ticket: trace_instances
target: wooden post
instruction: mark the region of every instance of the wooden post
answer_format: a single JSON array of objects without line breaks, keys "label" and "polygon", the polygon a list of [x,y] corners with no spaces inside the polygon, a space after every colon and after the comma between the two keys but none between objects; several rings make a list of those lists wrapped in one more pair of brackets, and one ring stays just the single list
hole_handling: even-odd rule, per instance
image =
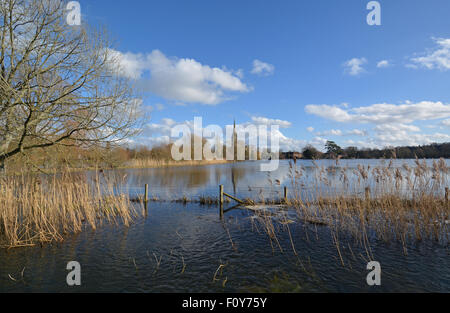
[{"label": "wooden post", "polygon": [[148,191],[148,184],[145,184],[145,188],[144,201],[146,203],[148,203],[148,194],[149,196]]},{"label": "wooden post", "polygon": [[224,214],[223,206],[224,202],[224,186],[222,185],[220,185],[219,190],[219,197],[220,213],[220,218],[223,218]]},{"label": "wooden post", "polygon": [[284,199],[285,203],[288,203],[288,188],[286,185],[284,188]]},{"label": "wooden post", "polygon": [[224,203],[224,186],[222,185],[220,185],[219,190],[219,201],[222,206]]}]

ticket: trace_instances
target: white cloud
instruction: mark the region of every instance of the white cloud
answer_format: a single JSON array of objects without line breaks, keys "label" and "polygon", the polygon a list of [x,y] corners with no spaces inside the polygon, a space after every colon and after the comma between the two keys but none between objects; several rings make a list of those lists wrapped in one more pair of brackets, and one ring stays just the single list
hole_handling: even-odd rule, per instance
[{"label": "white cloud", "polygon": [[391,65],[389,61],[387,60],[381,60],[383,61],[379,61],[377,64],[377,67],[380,68],[386,68],[390,66]]},{"label": "white cloud", "polygon": [[413,123],[420,121],[434,121],[442,119],[447,119],[440,122],[441,126],[450,125],[450,104],[446,104],[439,102],[424,101],[416,103],[407,101],[402,104],[377,104],[349,109],[344,109],[338,106],[322,105],[309,105],[305,107],[306,112],[332,121],[351,124],[374,124],[373,133],[366,131],[354,130],[349,132],[335,131],[337,130],[316,134],[324,136],[328,135],[341,136],[349,135],[360,136],[368,136],[367,140],[358,142],[359,147],[376,147],[381,148],[387,146],[412,145],[419,145],[428,144],[436,142],[450,141],[450,134],[434,133],[435,134],[422,133],[420,128]]},{"label": "white cloud", "polygon": [[[181,58],[168,58],[160,50],[155,50],[147,54],[124,53],[110,49],[111,55],[111,61],[119,65],[118,70],[120,74],[126,77],[137,80],[138,84],[144,91],[148,91],[169,100],[173,100],[179,102],[198,103],[212,105],[218,104],[229,99],[227,92],[232,92],[245,93],[252,89],[242,82],[240,76],[243,73],[228,70],[224,68],[211,67],[203,64],[193,59]],[[149,78],[144,77],[148,73]]]},{"label": "white cloud", "polygon": [[406,65],[411,68],[415,68],[422,67],[430,70],[434,69],[438,69],[443,71],[450,70],[450,38],[433,38],[437,46],[434,50],[430,50],[426,53],[419,57],[410,58],[413,63]]},{"label": "white cloud", "polygon": [[357,76],[364,72],[365,72],[365,70],[362,66],[368,63],[366,58],[354,58],[350,60],[349,60],[344,63],[345,71],[348,74],[352,76]]},{"label": "white cloud", "polygon": [[331,130],[330,130],[322,132],[317,132],[316,135],[319,136],[367,136],[367,131],[356,129],[355,129],[348,131],[344,131],[337,129],[333,129]]},{"label": "white cloud", "polygon": [[109,61],[114,68],[118,71],[120,75],[133,79],[140,79],[145,69],[144,61],[145,57],[141,54],[137,54],[126,52],[128,53],[124,53],[111,49],[108,50],[109,56]]},{"label": "white cloud", "polygon": [[256,59],[256,60],[253,61],[253,68],[251,72],[253,74],[259,75],[262,76],[269,76],[273,74],[275,70],[275,69],[274,65],[267,63],[261,61]]},{"label": "white cloud", "polygon": [[266,125],[268,126],[277,125],[281,128],[289,128],[293,125],[290,122],[278,119],[271,119],[264,117],[253,117],[251,118],[253,123],[259,125]]},{"label": "white cloud", "polygon": [[352,130],[345,133],[348,136],[359,136],[363,137],[368,135],[367,131],[363,130],[355,129]]},{"label": "white cloud", "polygon": [[307,131],[311,133],[314,132],[315,129],[313,127],[309,127],[308,126]]},{"label": "white cloud", "polygon": [[308,144],[313,146],[320,150],[323,150],[325,145],[326,144],[328,140],[325,138],[317,136],[318,137],[314,137],[310,142],[309,140]]},{"label": "white cloud", "polygon": [[332,129],[332,130],[321,132],[317,132],[316,135],[319,136],[342,136],[343,134],[344,133],[340,130],[338,130]]},{"label": "white cloud", "polygon": [[382,132],[398,132],[402,131],[413,132],[420,132],[421,130],[420,128],[414,125],[396,124],[382,124],[384,125],[379,125],[375,127],[375,131]]},{"label": "white cloud", "polygon": [[375,104],[368,106],[349,109],[345,110],[336,106],[324,105],[307,105],[305,109],[307,113],[313,114],[327,119],[339,122],[369,123],[380,124],[395,124],[393,123],[408,124],[422,120],[432,120],[446,118],[450,117],[450,104],[446,104],[439,102],[424,101],[416,103],[408,101],[399,105],[383,103],[384,104]]},{"label": "white cloud", "polygon": [[396,132],[387,132],[377,133],[374,137],[369,143],[377,147],[396,146],[414,146],[430,144],[438,142],[446,142],[450,141],[450,135],[446,134],[437,133],[431,134],[422,134],[416,133],[412,134],[406,131],[400,131]]},{"label": "white cloud", "polygon": [[332,120],[334,120],[340,122],[345,122],[351,120],[351,116],[343,109],[335,106],[325,105],[307,105],[305,109],[307,113],[315,115]]}]

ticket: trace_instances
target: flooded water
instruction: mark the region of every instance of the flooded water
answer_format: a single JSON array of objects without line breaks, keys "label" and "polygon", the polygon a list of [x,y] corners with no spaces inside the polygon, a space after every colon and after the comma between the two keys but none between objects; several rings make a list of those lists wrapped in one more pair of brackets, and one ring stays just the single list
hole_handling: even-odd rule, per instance
[{"label": "flooded water", "polygon": [[[394,242],[387,244],[371,237],[369,252],[349,237],[339,238],[344,243],[339,255],[328,227],[311,225],[298,222],[278,229],[277,244],[252,219],[253,214],[246,210],[229,210],[221,220],[218,206],[204,206],[194,203],[150,202],[147,216],[138,220],[129,227],[105,225],[95,231],[88,230],[78,235],[69,237],[65,242],[38,247],[0,251],[0,292],[277,292],[450,292],[450,262],[448,244],[425,241],[408,245],[406,255],[401,244]],[[121,170],[112,172],[125,182],[118,189],[135,197],[143,194],[143,185],[149,184],[150,196],[163,200],[192,199],[202,196],[217,197],[219,185],[224,185],[225,191],[240,198],[274,198],[282,196],[282,187],[291,185],[289,162],[281,162],[279,170],[270,174],[260,172],[257,161],[199,167],[183,167]],[[382,265],[382,285],[376,288],[368,286],[366,282],[369,254]],[[81,263],[82,285],[74,289],[66,285],[67,265],[71,260]],[[380,165],[380,161],[342,160],[338,167],[355,170],[358,164],[374,167]],[[318,170],[311,161],[298,161],[308,171]],[[306,184],[301,192],[305,198],[312,195],[314,188]],[[338,170],[327,173],[329,180],[341,178]],[[396,161],[392,166],[402,168],[405,162],[415,166],[412,161]],[[319,166],[337,166],[331,161],[318,161]],[[352,182],[356,193],[364,189],[364,185]],[[229,203],[225,209],[233,207]]]}]

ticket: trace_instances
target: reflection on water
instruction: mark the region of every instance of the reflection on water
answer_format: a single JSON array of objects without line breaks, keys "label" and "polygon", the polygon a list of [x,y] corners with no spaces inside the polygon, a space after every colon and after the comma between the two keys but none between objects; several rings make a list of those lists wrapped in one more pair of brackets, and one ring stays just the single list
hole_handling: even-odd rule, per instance
[{"label": "reflection on water", "polygon": [[[382,286],[375,289],[368,287],[366,283],[368,257],[365,248],[353,245],[351,238],[339,238],[343,242],[349,242],[342,250],[343,266],[327,227],[320,227],[298,223],[289,226],[298,256],[293,253],[289,233],[283,228],[278,229],[280,246],[273,246],[265,233],[253,223],[250,212],[241,210],[229,211],[221,221],[218,208],[214,206],[204,207],[193,204],[184,205],[176,203],[150,203],[147,219],[139,220],[129,228],[104,226],[96,231],[88,231],[69,238],[63,243],[27,249],[0,251],[0,292],[225,292],[266,291],[277,290],[281,284],[285,291],[332,292],[418,292],[423,291],[450,292],[450,261],[448,247],[431,242],[421,242],[408,247],[408,255],[403,255],[401,245],[394,243],[388,245],[371,238],[370,247],[373,257],[383,265]],[[217,196],[219,184],[223,184],[228,192],[240,197],[252,197],[262,189],[266,194],[279,192],[280,186],[272,183],[278,180],[281,186],[290,184],[288,162],[282,162],[278,171],[270,174],[259,172],[259,163],[248,162],[200,167],[189,167],[137,170],[123,170],[106,173],[121,177],[125,183],[124,189],[133,195],[141,194],[143,184],[150,184],[151,195],[160,198],[176,199],[185,195],[191,197],[203,195]],[[66,264],[71,261],[79,261],[82,267],[82,286],[74,289],[66,286]],[[362,161],[341,161],[341,166],[354,169]],[[316,169],[312,162],[302,161],[302,166],[311,173]],[[339,171],[326,173],[330,179],[339,179]],[[367,161],[366,165],[377,166],[380,161]],[[288,283],[275,277],[287,277]],[[395,166],[401,167],[403,161],[397,161]],[[333,163],[322,160],[319,165]]]},{"label": "reflection on water", "polygon": [[181,167],[146,169],[132,169],[110,172],[110,174],[121,177],[126,177],[126,185],[122,187],[132,195],[141,193],[144,184],[149,184],[150,188],[151,196],[167,200],[179,198],[184,195],[191,197],[202,196],[217,196],[218,186],[224,184],[226,189],[235,194],[245,185],[254,185],[255,178],[260,177],[266,180],[267,174],[259,173],[259,165],[255,163],[237,163],[235,164],[228,164],[211,166],[191,167]]},{"label": "reflection on water", "polygon": [[[280,165],[277,171],[269,173],[260,171],[260,162],[245,162],[199,167],[181,167],[146,169],[130,169],[108,172],[107,174],[124,178],[126,183],[121,187],[121,192],[128,193],[133,196],[142,195],[144,184],[149,184],[151,197],[166,200],[179,199],[184,196],[191,198],[202,196],[208,196],[217,197],[219,185],[224,185],[225,191],[241,198],[259,198],[260,194],[268,198],[280,195],[283,186],[291,186],[294,174],[291,165],[302,170],[301,198],[311,198],[318,189],[332,192],[340,186],[344,189],[353,193],[363,193],[365,187],[374,186],[376,178],[371,177],[366,181],[361,180],[358,173],[358,166],[362,165],[370,171],[378,167],[386,167],[397,168],[405,174],[405,164],[412,168],[416,167],[415,160],[396,160],[392,161],[366,160],[340,160],[338,167],[333,160],[308,161],[300,160],[295,165],[287,161],[280,161]],[[317,175],[323,175],[328,184],[317,185]],[[450,173],[447,173],[442,179],[449,185]],[[347,177],[347,186],[343,187],[343,172]],[[400,187],[407,191],[407,183],[405,179]],[[427,160],[428,167],[432,166],[432,160]],[[450,168],[450,160],[446,160],[446,165]],[[385,186],[380,185],[389,189],[392,186]]]}]

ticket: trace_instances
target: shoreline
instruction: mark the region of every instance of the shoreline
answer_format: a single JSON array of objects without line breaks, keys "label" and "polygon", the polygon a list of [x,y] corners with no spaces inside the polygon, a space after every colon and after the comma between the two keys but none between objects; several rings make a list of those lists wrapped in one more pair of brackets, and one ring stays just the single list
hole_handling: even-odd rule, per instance
[{"label": "shoreline", "polygon": [[[73,173],[87,171],[106,171],[115,170],[138,169],[151,169],[160,168],[183,167],[198,167],[247,162],[262,162],[263,160],[227,161],[229,160],[197,161],[178,161],[168,160],[146,159],[140,160],[136,159],[128,162],[133,164],[126,164],[118,166],[101,166],[97,167],[91,166],[87,167],[43,168],[24,171],[0,171],[0,176],[15,176],[25,174],[45,174],[50,175],[63,172],[68,172]],[[446,161],[450,159],[446,158],[413,159],[407,158],[402,159],[398,158],[392,159],[381,158],[375,159],[343,159],[338,160],[338,166],[340,161],[418,161],[438,161],[442,160]],[[292,162],[305,161],[314,162],[327,161],[332,162],[337,160],[329,159],[280,159],[279,162]]]},{"label": "shoreline", "polygon": [[106,171],[113,170],[136,169],[150,169],[159,168],[182,167],[199,167],[204,166],[225,164],[234,163],[234,161],[221,160],[207,161],[173,161],[145,160],[146,164],[134,165],[125,165],[110,167],[105,166],[97,167],[89,166],[91,167],[81,167],[53,168],[43,169],[28,171],[18,172],[20,171],[15,171],[7,172],[9,171],[0,172],[0,177],[2,173],[8,175],[35,174],[41,173],[44,174],[54,174],[64,172],[68,172],[72,173],[86,171]]}]

